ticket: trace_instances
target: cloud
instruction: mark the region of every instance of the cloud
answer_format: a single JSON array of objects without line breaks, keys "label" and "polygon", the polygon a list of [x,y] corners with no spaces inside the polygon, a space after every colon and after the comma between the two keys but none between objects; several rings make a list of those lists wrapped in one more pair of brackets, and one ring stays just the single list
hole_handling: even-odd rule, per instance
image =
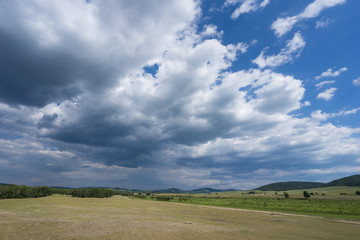
[{"label": "cloud", "polygon": [[[132,1],[90,1],[54,1],[50,3],[38,1],[15,2],[9,0],[0,11],[0,25],[4,53],[0,58],[7,68],[2,74],[0,102],[0,182],[37,185],[88,186],[107,186],[150,189],[168,187],[194,188],[199,186],[252,188],[270,180],[296,177],[305,180],[306,170],[319,169],[325,164],[332,165],[341,161],[344,166],[349,166],[360,157],[359,139],[354,136],[360,129],[332,125],[322,120],[330,117],[322,112],[306,118],[294,113],[310,103],[304,99],[305,89],[302,79],[265,68],[280,65],[295,59],[306,43],[297,32],[278,55],[262,56],[262,63],[258,62],[260,68],[236,70],[232,67],[237,59],[241,58],[251,44],[240,42],[225,44],[219,37],[219,31],[215,25],[207,25],[200,33],[195,23],[200,12],[197,3],[192,1],[174,1],[158,4],[155,0],[139,4]],[[352,109],[342,114],[355,114],[358,110]]]},{"label": "cloud", "polygon": [[218,32],[217,30],[217,26],[209,24],[204,26],[204,30],[200,35],[204,37],[214,37],[221,38],[223,34],[223,31]]},{"label": "cloud", "polygon": [[[77,96],[82,92],[87,91],[98,93],[114,86],[117,82],[117,78],[125,76],[128,70],[138,68],[144,65],[155,55],[161,55],[171,43],[178,37],[177,33],[189,25],[199,10],[197,4],[190,0],[182,2],[175,1],[158,4],[148,0],[145,4],[111,1],[63,1],[57,0],[50,3],[39,1],[29,1],[22,3],[15,1],[3,5],[0,10],[0,44],[3,50],[0,60],[1,83],[0,88],[0,100],[17,104],[41,107],[52,102],[58,102]],[[8,19],[17,19],[17,21],[8,21]],[[143,16],[136,19],[132,16]]]},{"label": "cloud", "polygon": [[360,109],[360,108],[356,108],[354,109],[348,110],[344,110],[337,113],[325,113],[320,110],[315,111],[311,113],[311,117],[314,119],[321,121],[325,121],[329,119],[330,118],[332,118],[340,116],[344,116],[352,114],[356,114]]},{"label": "cloud", "polygon": [[360,86],[360,77],[358,78],[353,80],[353,85],[356,86]]},{"label": "cloud", "polygon": [[327,18],[317,21],[316,22],[316,27],[317,29],[320,28],[328,26],[328,25],[334,21],[330,20],[332,19]]},{"label": "cloud", "polygon": [[335,77],[339,76],[342,72],[344,72],[348,70],[346,67],[343,67],[336,71],[332,71],[334,70],[330,68],[326,71],[315,77],[316,80],[318,80],[322,78],[329,77]]},{"label": "cloud", "polygon": [[324,81],[316,84],[317,89],[319,89],[323,87],[323,86],[330,85],[336,81],[333,80],[331,81]]},{"label": "cloud", "polygon": [[336,88],[330,88],[322,92],[317,95],[317,99],[322,99],[327,101],[331,99],[334,95],[334,92],[338,89]]},{"label": "cloud", "polygon": [[297,15],[289,17],[283,18],[279,18],[275,21],[272,23],[271,28],[275,33],[277,37],[281,37],[282,36],[286,33],[291,30],[296,23],[305,19],[314,18],[320,15],[320,14],[324,9],[332,7],[343,4],[347,1],[345,0],[315,0],[315,1],[308,5],[303,12],[302,12]]},{"label": "cloud", "polygon": [[244,1],[238,0],[227,0],[224,5],[226,6],[233,5],[238,4],[236,3],[242,2],[240,6],[232,13],[231,18],[231,19],[235,20],[242,14],[253,12],[255,12],[267,6],[270,2],[270,0],[242,0]]},{"label": "cloud", "polygon": [[301,32],[297,32],[291,40],[287,41],[286,47],[281,49],[279,54],[276,55],[264,56],[264,51],[260,52],[262,53],[255,59],[251,61],[256,64],[260,67],[260,68],[280,66],[292,61],[294,59],[298,57],[305,46],[306,43],[300,33]]}]

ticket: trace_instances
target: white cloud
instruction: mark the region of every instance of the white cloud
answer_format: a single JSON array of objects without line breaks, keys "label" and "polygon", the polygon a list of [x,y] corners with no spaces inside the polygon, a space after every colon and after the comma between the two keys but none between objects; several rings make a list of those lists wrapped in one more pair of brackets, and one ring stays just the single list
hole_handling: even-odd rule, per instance
[{"label": "white cloud", "polygon": [[323,86],[330,85],[336,81],[333,80],[331,81],[324,81],[316,84],[317,89],[319,89],[323,87]]},{"label": "white cloud", "polygon": [[272,23],[271,28],[272,29],[274,30],[276,35],[279,37],[280,37],[292,29],[293,25],[299,20],[298,16],[291,16],[293,17],[279,18],[275,21]]},{"label": "white cloud", "polygon": [[303,38],[299,32],[297,32],[291,40],[287,41],[286,47],[281,49],[279,54],[276,55],[264,56],[264,51],[260,52],[262,53],[255,59],[251,61],[256,64],[261,68],[270,67],[280,66],[292,61],[294,59],[298,57],[305,46],[306,43]]},{"label": "white cloud", "polygon": [[360,86],[360,77],[358,78],[353,80],[353,85],[356,86]]},{"label": "white cloud", "polygon": [[330,88],[318,94],[317,99],[322,99],[327,101],[331,99],[334,95],[334,92],[338,89],[336,88]]},{"label": "white cloud", "polygon": [[325,77],[335,77],[339,76],[342,72],[344,72],[348,70],[346,67],[343,67],[336,71],[332,71],[334,70],[330,68],[326,71],[315,77],[316,80],[318,80]]},{"label": "white cloud", "polygon": [[324,121],[330,118],[332,118],[340,116],[344,116],[352,114],[356,114],[360,109],[360,108],[357,108],[349,110],[344,110],[337,113],[325,113],[320,110],[315,111],[311,113],[311,117],[316,120],[320,121]]},{"label": "white cloud", "polygon": [[311,118],[316,120],[319,121],[325,121],[331,118],[342,116],[346,116],[351,114],[355,114],[360,110],[360,106],[359,108],[355,108],[350,110],[344,110],[337,113],[325,113],[320,110],[315,111],[311,113]]},{"label": "white cloud", "polygon": [[290,17],[283,18],[279,18],[271,24],[271,29],[273,29],[275,33],[278,37],[280,37],[292,29],[295,24],[300,21],[306,19],[317,17],[324,9],[336,6],[337,5],[343,4],[347,1],[345,0],[316,0],[310,4],[306,7],[304,11],[297,15]]},{"label": "white cloud", "polygon": [[311,103],[309,101],[305,101],[303,105],[304,106],[311,106]]},{"label": "white cloud", "polygon": [[204,37],[214,37],[221,38],[223,34],[223,31],[218,32],[217,30],[217,26],[209,24],[210,25],[205,25],[204,28],[205,28],[203,32],[202,31],[200,35]]},{"label": "white cloud", "polygon": [[316,21],[316,28],[320,28],[328,26],[328,25],[333,21],[328,18],[326,18],[318,21]]},{"label": "white cloud", "polygon": [[231,17],[234,21],[235,20],[242,14],[251,12],[255,12],[262,8],[266,7],[270,2],[270,0],[241,0],[243,1],[235,0],[227,0],[224,5],[226,6],[233,5],[238,4],[236,3],[242,2],[240,6],[232,13]]}]

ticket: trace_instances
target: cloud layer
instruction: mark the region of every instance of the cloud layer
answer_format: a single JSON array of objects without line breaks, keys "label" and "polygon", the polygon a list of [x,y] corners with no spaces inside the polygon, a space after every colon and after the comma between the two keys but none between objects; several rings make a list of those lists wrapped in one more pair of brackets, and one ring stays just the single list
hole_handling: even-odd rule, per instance
[{"label": "cloud layer", "polygon": [[[11,1],[3,3],[0,9],[1,60],[0,105],[0,181],[15,183],[78,186],[112,186],[146,188],[178,187],[187,188],[206,186],[225,188],[251,188],[276,177],[304,176],[325,168],[329,171],[342,159],[341,165],[346,172],[360,157],[360,141],[352,136],[360,131],[355,128],[336,126],[325,120],[337,116],[318,111],[306,117],[293,114],[309,104],[305,97],[305,87],[302,80],[290,75],[277,72],[271,68],[292,62],[299,57],[306,44],[301,32],[297,32],[276,55],[265,55],[265,49],[253,61],[259,68],[231,69],[235,62],[246,54],[252,46],[243,42],[225,43],[221,38],[226,33],[213,24],[198,25],[201,10],[198,1],[149,1],[138,3],[131,1],[51,1],[30,0],[25,2]],[[240,6],[251,6],[252,11],[265,7],[270,1],[242,1]],[[328,101],[336,89],[330,88],[317,97]],[[313,7],[301,14],[313,17],[320,12]],[[340,74],[343,68],[337,71],[331,70],[322,77]],[[239,10],[238,16],[246,10]],[[230,5],[236,1],[226,1]]]}]

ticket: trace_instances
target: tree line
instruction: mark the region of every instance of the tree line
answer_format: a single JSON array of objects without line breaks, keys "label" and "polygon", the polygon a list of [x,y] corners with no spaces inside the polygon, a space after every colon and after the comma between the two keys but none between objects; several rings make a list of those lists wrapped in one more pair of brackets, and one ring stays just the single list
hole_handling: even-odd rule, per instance
[{"label": "tree line", "polygon": [[57,194],[70,195],[74,197],[91,198],[93,197],[98,198],[106,198],[115,195],[114,191],[110,189],[100,188],[84,188],[76,189],[56,188],[44,186],[31,187],[22,185],[9,184],[11,185],[0,185],[0,199],[17,198],[35,198],[48,196],[53,194]]},{"label": "tree line", "polygon": [[43,186],[35,187],[30,187],[23,185],[17,185],[11,184],[9,185],[1,185],[0,188],[0,199],[11,198],[35,198],[48,196],[52,194],[52,191],[50,187]]},{"label": "tree line", "polygon": [[112,196],[116,194],[115,193],[114,191],[110,189],[98,188],[82,188],[80,189],[76,189],[72,190],[71,194],[73,197],[90,198],[107,198]]}]

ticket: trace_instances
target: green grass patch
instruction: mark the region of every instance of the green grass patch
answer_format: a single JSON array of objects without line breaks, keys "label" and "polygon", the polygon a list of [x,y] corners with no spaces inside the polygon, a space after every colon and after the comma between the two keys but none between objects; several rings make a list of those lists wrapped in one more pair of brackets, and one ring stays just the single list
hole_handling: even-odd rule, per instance
[{"label": "green grass patch", "polygon": [[[270,211],[310,215],[321,216],[354,220],[360,220],[360,195],[355,194],[359,187],[326,187],[310,189],[306,189],[312,196],[308,199],[303,198],[303,190],[294,190],[286,191],[290,197],[285,199],[284,192],[280,191],[245,191],[229,192],[209,194],[197,194],[187,195],[185,194],[172,196],[171,202],[175,202],[191,204],[224,207]],[[153,197],[152,199],[157,199]]]},{"label": "green grass patch", "polygon": [[192,197],[181,201],[179,197],[172,200],[172,202],[178,202],[203,205],[225,207],[249,209],[284,212],[289,213],[293,213],[334,217],[356,220],[360,220],[360,201],[352,200],[342,200],[320,199],[287,199],[265,198],[222,198],[200,197]]}]

